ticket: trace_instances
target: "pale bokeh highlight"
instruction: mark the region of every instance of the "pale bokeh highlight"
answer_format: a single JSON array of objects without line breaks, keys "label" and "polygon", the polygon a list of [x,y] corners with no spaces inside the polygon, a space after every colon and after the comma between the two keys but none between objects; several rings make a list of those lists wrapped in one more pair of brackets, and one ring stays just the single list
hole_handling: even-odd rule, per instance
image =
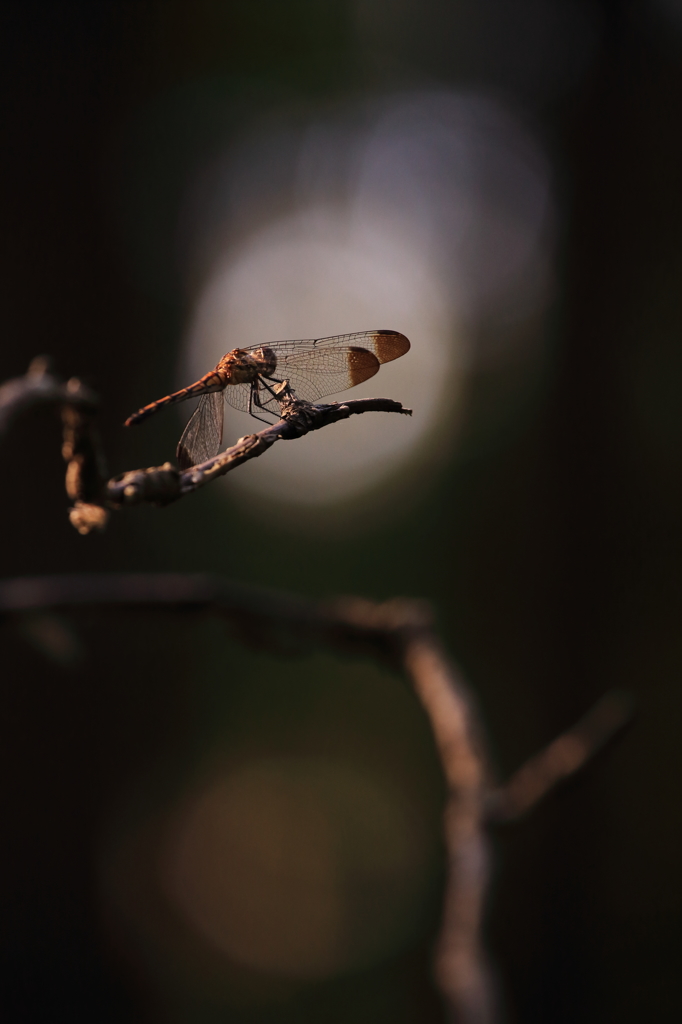
[{"label": "pale bokeh highlight", "polygon": [[[272,453],[241,468],[223,485],[267,510],[272,503],[325,509],[403,477],[409,488],[412,467],[428,445],[433,466],[451,446],[470,366],[512,358],[513,324],[537,313],[546,300],[549,279],[547,242],[551,211],[547,166],[539,147],[512,115],[490,100],[451,93],[420,93],[383,100],[350,115],[312,122],[305,130],[272,126],[249,140],[211,177],[202,179],[201,202],[194,210],[188,274],[201,282],[194,300],[180,376],[183,385],[205,374],[229,349],[295,338],[312,338],[372,329],[394,329],[408,336],[413,346],[408,354],[382,368],[374,379],[329,400],[379,396],[397,399],[414,411],[413,418],[368,413],[294,442],[278,442]],[[227,408],[225,423],[225,444],[260,428],[257,421]],[[493,344],[473,344],[478,324],[487,317],[498,323]]]},{"label": "pale bokeh highlight", "polygon": [[[242,468],[237,486],[245,486],[265,497],[326,503],[358,494],[378,477],[395,471],[438,419],[447,386],[450,400],[456,403],[458,383],[447,350],[453,346],[451,313],[438,276],[430,273],[422,254],[410,251],[409,239],[385,218],[351,220],[332,208],[319,208],[294,214],[275,223],[248,240],[233,260],[219,267],[198,301],[190,336],[189,377],[198,377],[230,348],[290,338],[321,337],[358,330],[390,328],[405,333],[413,345],[410,353],[382,367],[373,379],[338,396],[340,400],[370,396],[393,397],[414,410],[413,418],[368,413],[292,443],[279,442],[273,455]],[[225,439],[260,429],[257,422],[227,406],[225,425]]]}]

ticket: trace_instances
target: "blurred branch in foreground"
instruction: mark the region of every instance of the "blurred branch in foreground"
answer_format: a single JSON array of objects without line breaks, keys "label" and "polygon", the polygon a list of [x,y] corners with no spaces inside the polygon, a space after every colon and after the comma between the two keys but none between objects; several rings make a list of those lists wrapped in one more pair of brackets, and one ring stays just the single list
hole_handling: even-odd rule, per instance
[{"label": "blurred branch in foreground", "polygon": [[291,440],[357,414],[379,411],[412,415],[401,403],[388,399],[359,399],[343,403],[313,404],[289,397],[281,401],[281,419],[259,432],[247,435],[215,457],[183,471],[168,462],[161,466],[128,471],[106,481],[106,466],[94,418],[98,403],[97,398],[75,377],[65,384],[50,373],[48,359],[39,357],[32,362],[26,375],[0,385],[0,434],[8,427],[14,417],[31,406],[48,404],[61,408],[63,424],[62,454],[67,463],[66,490],[74,504],[69,514],[72,525],[82,534],[106,527],[110,510],[143,503],[166,505],[187,495],[270,449],[276,440]]},{"label": "blurred branch in foreground", "polygon": [[552,787],[585,764],[594,753],[627,722],[631,712],[630,699],[623,693],[609,693],[574,727],[521,767],[506,785],[492,790],[476,712],[463,679],[443,650],[435,633],[430,606],[417,601],[393,600],[380,605],[354,597],[316,603],[294,595],[239,586],[215,576],[199,574],[76,574],[0,581],[0,614],[5,618],[38,611],[95,606],[110,608],[140,606],[181,611],[202,610],[222,616],[233,629],[235,638],[261,649],[292,653],[319,644],[342,654],[374,657],[392,669],[406,673],[430,721],[448,790],[444,829],[448,861],[448,875],[441,931],[435,955],[435,975],[451,1021],[457,1024],[493,1024],[496,1018],[493,993],[481,941],[481,918],[489,868],[485,824],[509,821],[529,811]]},{"label": "blurred branch in foreground", "polygon": [[50,374],[50,359],[45,356],[38,356],[32,360],[25,375],[8,381],[0,385],[0,435],[8,428],[15,417],[26,410],[38,405],[73,406],[85,411],[94,412],[98,405],[98,398],[74,377],[66,383]]}]

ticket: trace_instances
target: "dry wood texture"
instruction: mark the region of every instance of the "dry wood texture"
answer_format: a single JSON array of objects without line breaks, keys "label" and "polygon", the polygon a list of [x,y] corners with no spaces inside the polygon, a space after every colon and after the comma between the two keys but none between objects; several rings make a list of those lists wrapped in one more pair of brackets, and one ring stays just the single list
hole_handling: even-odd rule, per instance
[{"label": "dry wood texture", "polygon": [[65,383],[50,373],[48,359],[40,356],[32,362],[26,375],[7,382],[0,388],[0,435],[23,410],[38,404],[61,407],[64,431],[62,453],[67,463],[66,490],[74,504],[70,512],[71,524],[82,534],[106,527],[110,511],[144,503],[165,505],[195,491],[253,458],[263,455],[277,440],[291,440],[357,414],[368,412],[389,412],[412,415],[401,403],[388,399],[360,399],[341,403],[313,404],[288,397],[281,402],[281,419],[261,431],[246,435],[215,457],[183,471],[169,462],[161,466],[131,470],[106,480],[106,465],[94,418],[98,403],[97,397],[75,377]]}]

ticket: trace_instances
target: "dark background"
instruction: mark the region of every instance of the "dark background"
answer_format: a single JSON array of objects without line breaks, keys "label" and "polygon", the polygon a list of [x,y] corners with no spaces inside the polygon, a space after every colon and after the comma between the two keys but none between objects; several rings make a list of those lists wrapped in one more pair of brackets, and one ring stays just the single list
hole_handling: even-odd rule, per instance
[{"label": "dark background", "polygon": [[[317,99],[360,87],[421,81],[500,88],[532,112],[554,165],[560,217],[558,289],[545,329],[556,339],[550,378],[510,429],[496,422],[497,395],[505,393],[504,371],[476,378],[460,448],[420,503],[404,520],[350,539],[301,538],[272,524],[273,547],[288,566],[287,587],[304,593],[417,594],[435,601],[446,642],[462,663],[480,699],[498,768],[507,774],[614,685],[637,694],[637,717],[624,734],[529,819],[498,834],[487,935],[511,1022],[674,1021],[680,1013],[676,935],[679,906],[679,607],[675,605],[679,550],[680,152],[682,19],[674,4],[600,2],[588,6],[597,33],[585,71],[557,95],[514,75],[515,33],[501,30],[509,6],[484,3],[465,34],[453,21],[456,5],[429,3],[393,41],[395,59],[368,72],[346,3],[88,2],[5,3],[0,7],[2,92],[1,379],[22,374],[33,355],[49,351],[61,373],[82,375],[103,397],[101,424],[112,473],[159,460],[149,435],[126,433],[119,426],[141,395],[157,396],[172,388],[174,367],[160,358],[178,343],[184,315],[180,299],[141,288],[131,271],[123,203],[125,174],[116,142],[125,123],[154,96],[193,77],[224,76],[238,95],[245,81],[266,81],[267,90]],[[2,634],[2,885],[0,1017],[11,1022],[155,1020],[438,1020],[440,1011],[428,988],[426,938],[405,958],[275,1011],[212,1010],[213,1016],[166,1007],[140,959],[122,952],[101,910],[99,864],[111,808],[151,770],[174,779],[208,730],[209,710],[197,711],[196,625],[139,615],[109,619],[93,614],[76,624],[86,655],[59,666],[47,661],[33,631],[6,624]],[[114,516],[106,535],[82,538],[68,525],[56,417],[42,410],[17,422],[1,449],[3,574],[117,570],[216,570],[254,583],[281,584],[276,565],[234,538],[248,536],[248,519],[204,493],[166,510],[137,510]],[[210,633],[223,687],[239,689],[248,657]],[[536,23],[551,4],[527,5],[522,36],[532,51]],[[280,710],[285,733],[301,710],[294,699]],[[399,18],[387,4],[374,17]],[[342,748],[353,726],[338,726]],[[402,985],[399,1010],[389,993]]]}]

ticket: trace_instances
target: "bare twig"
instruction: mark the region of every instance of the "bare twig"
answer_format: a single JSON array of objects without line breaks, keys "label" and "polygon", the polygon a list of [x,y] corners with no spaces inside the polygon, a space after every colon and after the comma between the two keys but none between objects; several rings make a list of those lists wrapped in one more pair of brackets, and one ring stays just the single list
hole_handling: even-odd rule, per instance
[{"label": "bare twig", "polygon": [[184,497],[270,449],[276,440],[291,440],[356,414],[377,411],[412,415],[401,403],[388,399],[360,399],[343,403],[313,404],[288,397],[281,402],[281,419],[263,430],[243,437],[235,444],[214,458],[183,471],[168,462],[159,467],[151,467],[126,472],[106,481],[106,467],[94,417],[98,403],[97,397],[76,378],[64,383],[50,373],[47,358],[39,357],[32,362],[26,375],[7,382],[0,387],[0,435],[22,410],[42,403],[61,407],[64,432],[62,452],[67,463],[66,490],[74,504],[69,513],[70,521],[82,535],[105,527],[110,510],[146,503],[162,506]]},{"label": "bare twig", "polygon": [[0,435],[8,428],[16,417],[26,410],[41,405],[55,406],[61,409],[63,428],[62,454],[67,464],[66,475],[66,491],[74,505],[70,512],[70,519],[81,534],[105,527],[109,514],[102,502],[102,485],[106,477],[106,465],[98,433],[93,422],[99,405],[97,396],[76,377],[64,382],[51,374],[49,359],[41,355],[32,361],[25,376],[8,381],[0,386]]},{"label": "bare twig", "polygon": [[[63,439],[62,454],[67,464],[65,485],[68,496],[75,503],[69,513],[71,523],[82,534],[104,529],[110,515],[102,502],[103,492],[102,484],[107,474],[106,463],[98,431],[94,422],[94,412],[89,408],[65,402],[62,406]],[[67,386],[79,385],[79,381],[71,380]]]},{"label": "bare twig", "polygon": [[94,412],[98,405],[98,398],[76,378],[63,382],[51,374],[49,360],[47,356],[40,356],[33,359],[25,375],[21,377],[9,380],[0,386],[0,435],[6,430],[17,416],[28,409],[41,405],[61,406],[65,404],[83,409],[89,412]]},{"label": "bare twig", "polygon": [[244,463],[265,453],[277,440],[290,440],[356,414],[373,411],[393,412],[411,415],[411,410],[405,409],[401,403],[387,399],[368,399],[354,400],[343,403],[313,404],[290,399],[282,402],[282,419],[259,432],[242,437],[232,446],[212,459],[183,471],[168,463],[161,466],[127,472],[110,480],[106,486],[107,501],[115,508],[147,502],[160,505],[167,504],[197,490],[218,477],[226,474]]},{"label": "bare twig", "polygon": [[486,817],[492,822],[508,822],[520,818],[531,810],[560,782],[577,771],[632,718],[634,700],[630,694],[620,691],[610,691],[578,722],[518,769],[507,783],[490,793],[486,801]]}]

